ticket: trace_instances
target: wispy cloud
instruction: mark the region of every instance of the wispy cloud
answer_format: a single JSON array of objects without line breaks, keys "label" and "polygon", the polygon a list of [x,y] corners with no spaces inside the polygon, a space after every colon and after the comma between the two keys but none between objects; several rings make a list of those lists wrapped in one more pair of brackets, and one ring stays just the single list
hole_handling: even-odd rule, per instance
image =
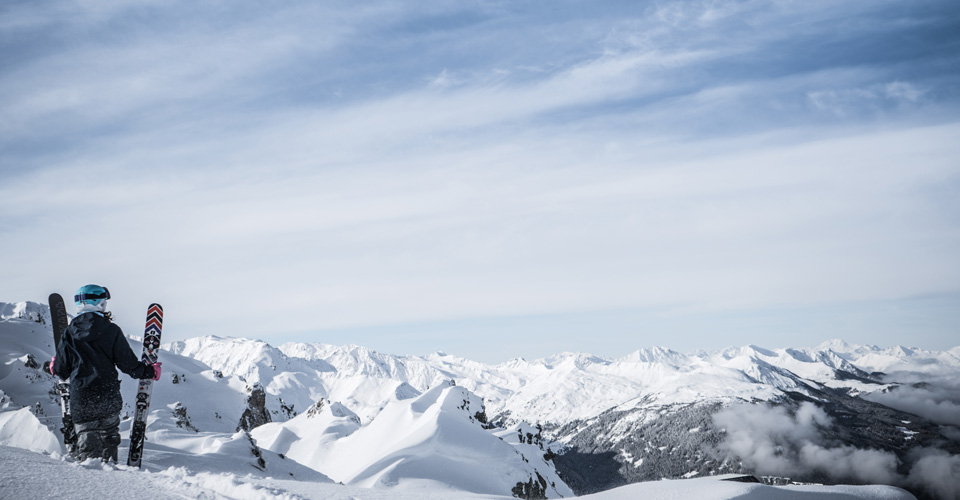
[{"label": "wispy cloud", "polygon": [[[960,247],[951,195],[957,177],[955,52],[933,50],[944,42],[938,10],[953,8],[946,2],[884,2],[822,6],[801,2],[659,2],[648,6],[608,5],[589,10],[563,2],[548,12],[529,5],[439,3],[417,8],[296,3],[275,7],[86,3],[17,4],[3,15],[4,47],[0,80],[0,207],[3,262],[31,262],[3,279],[10,300],[40,296],[51,286],[108,280],[131,317],[149,294],[176,298],[180,317],[197,334],[216,327],[241,335],[433,320],[645,307],[726,308],[886,299],[953,291],[960,278],[953,254]],[[905,32],[916,35],[911,43],[878,59],[871,44]],[[74,248],[101,248],[109,258],[75,260]],[[269,285],[270,311],[259,311],[263,296],[237,292]],[[49,269],[50,278],[39,284],[30,268]],[[143,263],[163,277],[148,290],[141,285],[155,276]],[[231,313],[239,306],[256,313],[242,319]]]},{"label": "wispy cloud", "polygon": [[917,105],[927,91],[908,82],[892,81],[893,82],[873,84],[866,87],[841,89],[820,90],[812,91],[807,94],[810,101],[815,108],[831,112],[840,117],[848,116],[852,112],[871,111],[875,113],[892,108],[912,106]]}]

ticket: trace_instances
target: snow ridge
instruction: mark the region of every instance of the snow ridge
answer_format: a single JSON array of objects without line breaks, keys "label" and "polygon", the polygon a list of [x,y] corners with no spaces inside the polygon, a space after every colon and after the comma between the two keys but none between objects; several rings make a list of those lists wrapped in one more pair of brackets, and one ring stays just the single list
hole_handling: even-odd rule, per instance
[{"label": "snow ridge", "polygon": [[[805,394],[816,400],[826,389],[838,389],[852,395],[890,394],[902,385],[894,375],[913,374],[955,377],[960,373],[960,347],[942,352],[902,347],[857,346],[834,340],[813,348],[768,349],[752,345],[686,355],[661,347],[640,349],[617,359],[582,353],[565,353],[530,361],[519,358],[494,366],[440,353],[417,356],[396,356],[353,345],[286,343],[278,348],[258,340],[206,336],[164,345],[164,377],[155,387],[148,425],[147,468],[160,471],[173,465],[188,467],[180,474],[197,484],[211,481],[205,474],[243,472],[265,480],[282,476],[325,484],[335,481],[356,487],[402,491],[454,491],[472,495],[510,495],[519,487],[536,488],[549,498],[573,496],[573,491],[560,477],[550,455],[563,449],[564,444],[550,441],[552,433],[565,426],[579,428],[606,415],[634,415],[638,418],[654,418],[663,409],[707,403],[722,405],[760,401],[778,402],[788,394]],[[63,452],[58,433],[59,405],[50,390],[55,380],[39,368],[53,353],[48,311],[42,303],[0,304],[0,446],[26,447],[56,456]],[[123,379],[124,416],[131,415],[136,383]],[[259,410],[267,423],[245,432],[241,416]],[[230,457],[243,468],[224,468],[219,457]],[[265,486],[248,490],[245,499],[272,490]],[[129,421],[123,422],[120,433],[129,435]],[[614,443],[625,436],[603,436]],[[631,424],[625,421],[614,428],[628,429]]]}]

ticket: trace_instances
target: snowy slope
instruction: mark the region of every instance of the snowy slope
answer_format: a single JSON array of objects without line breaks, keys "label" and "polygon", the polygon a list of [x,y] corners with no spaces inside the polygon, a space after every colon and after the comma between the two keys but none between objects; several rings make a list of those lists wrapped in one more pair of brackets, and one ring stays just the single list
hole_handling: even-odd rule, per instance
[{"label": "snowy slope", "polygon": [[940,352],[902,346],[883,348],[875,346],[862,346],[849,344],[841,340],[831,340],[822,344],[815,349],[822,352],[830,352],[869,372],[882,372],[888,374],[907,373],[921,373],[929,375],[939,375],[956,374],[960,367],[960,346],[949,350]]},{"label": "snowy slope", "polygon": [[55,378],[48,374],[44,374],[40,368],[44,361],[48,361],[54,353],[52,332],[49,325],[49,313],[46,306],[32,302],[11,304],[0,303],[0,324],[3,328],[2,335],[2,348],[0,362],[0,387],[5,393],[2,405],[15,404],[21,406],[31,405],[36,407],[38,416],[59,415],[59,406],[50,388]]},{"label": "snowy slope", "polygon": [[[641,349],[621,358],[611,359],[580,353],[565,353],[534,361],[517,359],[498,365],[487,365],[439,353],[423,356],[391,356],[357,347],[288,343],[280,347],[287,356],[328,363],[335,370],[321,375],[329,392],[344,387],[334,399],[342,401],[362,385],[376,379],[401,381],[421,392],[446,379],[452,379],[483,398],[491,418],[503,415],[510,424],[524,421],[560,424],[572,420],[590,418],[630,400],[656,401],[662,404],[701,401],[704,397],[727,400],[773,400],[787,391],[804,391],[809,382],[830,387],[841,387],[859,393],[878,392],[890,387],[884,381],[870,376],[877,366],[858,367],[846,353],[835,352],[828,347],[769,350],[754,346],[688,355],[662,348]],[[960,363],[951,362],[953,355],[946,351],[935,361],[917,356],[900,360],[902,369],[922,373],[935,365],[945,373],[960,374]],[[368,408],[372,401],[358,401],[355,410],[362,416],[373,413],[383,404]],[[389,391],[381,390],[381,402],[388,399]],[[883,350],[870,348],[878,357]],[[358,382],[355,377],[367,378],[367,382]]]},{"label": "snowy slope", "polygon": [[[221,472],[223,462],[250,473],[314,478],[320,481],[329,481],[315,470],[321,466],[337,475],[338,480],[370,486],[413,487],[506,494],[518,483],[543,478],[549,481],[553,497],[572,494],[549,464],[535,455],[538,465],[532,465],[516,449],[482,427],[477,414],[483,412],[483,402],[462,388],[440,383],[423,396],[409,385],[387,378],[335,374],[323,361],[292,360],[263,343],[207,338],[206,347],[232,345],[234,349],[204,351],[227,360],[219,366],[233,370],[215,370],[200,361],[165,351],[159,356],[164,363],[164,376],[155,386],[148,424],[146,462],[151,468],[187,464],[192,471]],[[53,352],[49,326],[20,314],[21,308],[0,323],[3,364],[2,378],[3,398],[9,410],[0,415],[0,444],[26,447],[50,453],[64,453],[54,429],[59,422],[59,407],[49,391],[56,380],[29,359],[47,360]],[[235,431],[250,394],[257,383],[276,390],[277,400],[306,401],[316,393],[297,394],[308,383],[328,394],[349,387],[363,394],[364,387],[371,388],[370,408],[390,400],[381,417],[361,428],[360,419],[343,404],[322,399],[323,412],[306,412],[290,421],[290,430],[278,423],[264,425],[253,431],[258,437],[275,430],[270,444],[278,453],[258,447],[249,436]],[[320,457],[307,457],[301,450],[331,444],[332,452]],[[322,374],[333,374],[334,391],[324,391]],[[132,401],[134,384],[123,384],[124,400]],[[129,420],[121,424],[121,435],[129,436]],[[51,416],[45,426],[34,413]],[[394,438],[390,446],[378,445],[386,437]],[[33,307],[42,313],[44,306],[34,303]],[[120,456],[127,454],[124,440]],[[297,459],[316,468],[307,469]],[[139,350],[136,340],[130,344]],[[282,383],[293,380],[300,384]]]},{"label": "snowy slope", "polygon": [[[621,359],[611,360],[579,353],[566,353],[530,362],[519,358],[500,365],[487,365],[439,353],[423,356],[391,356],[359,347],[287,343],[280,348],[282,358],[275,353],[263,355],[269,346],[256,341],[204,337],[169,346],[174,352],[192,355],[224,373],[240,374],[265,384],[269,394],[279,394],[283,391],[273,383],[274,372],[254,371],[256,366],[277,366],[277,374],[292,370],[311,381],[315,395],[344,403],[367,422],[400,391],[416,395],[450,379],[484,399],[488,414],[493,418],[503,416],[508,423],[531,422],[562,423],[571,419],[589,418],[625,401],[652,396],[665,401],[693,401],[708,395],[728,398],[771,399],[780,392],[765,379],[755,380],[738,368],[720,365],[660,348],[636,352]],[[321,369],[308,365],[304,367],[303,362],[316,364]]]},{"label": "snowy slope", "polygon": [[289,358],[277,349],[261,341],[215,337],[210,336],[165,345],[164,349],[173,353],[198,360],[226,377],[236,377],[247,386],[261,385],[269,396],[265,402],[273,418],[284,420],[292,417],[293,413],[307,408],[320,399],[329,396],[319,381],[319,374],[334,369],[322,361],[312,362],[297,358]]},{"label": "snowy slope", "polygon": [[[301,463],[317,470],[329,470],[328,462],[335,463],[342,458],[331,453],[333,447],[338,440],[350,435],[360,428],[360,419],[355,414],[339,403],[332,403],[327,400],[321,400],[307,411],[286,422],[273,422],[262,425],[252,430],[251,434],[260,447],[285,455]],[[350,453],[345,459],[352,460],[356,454]]]},{"label": "snowy slope", "polygon": [[792,500],[796,499],[845,500],[868,498],[878,500],[908,500],[916,498],[902,489],[885,486],[791,486],[779,487],[729,481],[721,481],[711,478],[638,483],[614,489],[601,493],[583,496],[579,498],[594,500],[634,500],[644,498],[663,500],[684,500],[688,499],[713,500],[735,499],[740,500]]},{"label": "snowy slope", "polygon": [[[0,311],[20,311],[12,316],[5,314],[0,321],[0,337],[3,343],[0,352],[0,387],[4,391],[6,403],[34,407],[37,418],[59,420],[60,410],[58,401],[52,388],[56,378],[41,369],[42,364],[54,355],[52,331],[48,321],[49,313],[45,305],[34,303],[22,303],[15,306],[0,303]],[[245,385],[238,379],[222,379],[214,377],[211,368],[193,359],[164,353],[162,357],[164,376],[155,386],[151,408],[150,428],[177,427],[172,408],[180,401],[193,411],[190,416],[194,424],[207,430],[234,431],[245,404]],[[126,402],[132,401],[136,392],[136,382],[121,373],[121,390]],[[137,341],[131,340],[131,348],[139,354],[142,345]],[[132,407],[125,403],[123,415],[132,415]],[[137,331],[134,325],[120,325],[130,331]],[[172,384],[174,377],[179,381]]]},{"label": "snowy slope", "polygon": [[[751,402],[778,402],[801,396],[826,402],[825,389],[866,398],[948,424],[954,423],[958,398],[940,385],[907,383],[936,378],[939,384],[960,381],[960,347],[943,353],[899,347],[852,346],[836,340],[814,348],[769,350],[755,345],[687,355],[663,348],[642,349],[615,360],[581,353],[564,353],[533,361],[517,359],[495,366],[438,353],[421,356],[394,356],[355,346],[289,343],[277,348],[261,341],[207,336],[163,346],[164,378],[155,385],[148,426],[147,469],[189,464],[189,474],[249,473],[265,481],[282,476],[324,483],[332,480],[373,489],[471,492],[484,495],[508,495],[518,482],[545,482],[550,497],[572,494],[538,445],[518,442],[517,429],[523,434],[544,423],[544,443],[559,451],[551,436],[568,440],[592,423],[609,422],[595,438],[611,443],[635,440],[652,421],[679,409]],[[0,445],[23,447],[54,454],[63,453],[59,440],[59,406],[52,389],[55,380],[39,368],[53,353],[48,310],[40,303],[0,304]],[[250,435],[238,431],[242,416],[256,411],[258,390],[265,406]],[[121,374],[125,416],[131,415],[135,383]],[[691,437],[707,414],[697,410],[687,418]],[[139,332],[143,326],[136,321],[120,323],[126,332]],[[643,459],[624,455],[617,460],[639,467]],[[482,419],[499,424],[501,429],[484,429]],[[129,434],[129,420],[120,427],[124,438]],[[131,347],[139,353],[139,342],[131,338]],[[904,396],[930,398],[917,402]]]},{"label": "snowy slope", "polygon": [[368,425],[360,427],[357,417],[336,403],[325,405],[285,423],[266,424],[251,432],[259,446],[280,453],[328,474],[333,479],[348,484],[369,487],[417,488],[428,487],[452,487],[474,493],[509,495],[517,484],[541,478],[547,483],[546,494],[551,498],[572,496],[572,492],[557,475],[552,465],[542,458],[543,452],[538,449],[523,449],[529,456],[483,427],[476,415],[482,408],[482,401],[464,388],[444,383],[415,398],[393,401]]},{"label": "snowy slope", "polygon": [[[229,461],[258,474],[291,474],[326,481],[323,475],[291,461],[287,461],[268,451],[258,450],[250,438],[236,430],[248,396],[247,386],[237,377],[217,377],[209,367],[193,359],[162,352],[164,375],[154,386],[148,423],[146,461],[153,466],[195,463],[195,470],[220,472],[220,461]],[[60,433],[60,406],[53,390],[56,378],[41,369],[42,363],[54,354],[47,306],[35,303],[23,303],[14,306],[0,304],[3,317],[0,322],[0,409],[0,445],[13,446],[56,454],[64,453]],[[130,403],[135,399],[136,383],[121,373],[121,391],[125,402],[120,430],[123,439],[119,456],[126,457],[132,410]],[[139,342],[130,340],[135,352],[141,348]],[[261,466],[255,452],[265,461]]]},{"label": "snowy slope", "polygon": [[[395,489],[368,489],[328,483],[279,477],[260,477],[248,475],[242,470],[218,473],[194,472],[187,468],[173,466],[162,469],[141,471],[123,466],[113,467],[91,464],[83,465],[64,461],[21,449],[0,446],[0,490],[5,498],[100,500],[104,498],[129,498],[132,492],[149,492],[149,499],[160,500],[190,498],[212,500],[445,500],[453,498],[468,500],[487,500],[513,498],[508,496],[483,495],[440,489],[399,490]],[[856,487],[849,486],[780,488],[752,484],[706,480],[689,480],[637,484],[585,497],[591,500],[632,500],[637,498],[721,500],[915,500],[912,495],[896,488],[880,486]]]},{"label": "snowy slope", "polygon": [[[960,362],[951,351],[939,353],[903,348],[882,349],[874,346],[852,346],[835,340],[814,348],[765,349],[756,345],[687,355],[659,347],[640,350],[614,360],[582,353],[564,353],[533,361],[517,359],[498,365],[487,365],[440,353],[423,356],[392,356],[356,346],[286,343],[278,349],[256,340],[205,337],[167,346],[174,352],[193,356],[223,373],[241,376],[248,382],[260,382],[266,386],[269,408],[278,421],[287,419],[322,398],[342,403],[368,423],[393,399],[418,395],[449,379],[483,398],[490,419],[510,425],[529,421],[557,427],[574,420],[589,420],[614,407],[683,404],[710,400],[726,402],[779,400],[787,393],[809,393],[825,386],[858,395],[883,394],[900,384],[936,376],[947,381],[960,379]],[[281,411],[281,400],[294,409],[293,413]],[[891,372],[889,376],[877,373],[880,368]]]},{"label": "snowy slope", "polygon": [[[403,381],[410,380],[422,389],[446,380],[442,374],[425,368],[415,373],[403,370],[402,357],[386,356],[355,346],[333,349],[328,354],[331,359],[314,355],[294,356],[261,341],[208,336],[164,345],[164,349],[174,353],[195,358],[226,376],[237,376],[248,385],[261,384],[267,393],[267,406],[274,420],[284,421],[294,417],[322,399],[339,401],[351,408],[365,422],[371,420],[387,402],[398,396],[414,396],[421,392]],[[336,368],[330,361],[337,362]]]},{"label": "snowy slope", "polygon": [[[837,407],[839,412],[856,411],[848,403],[828,402],[839,397],[823,391],[840,390],[840,394],[861,397],[941,423],[960,424],[960,392],[948,390],[960,377],[952,352],[932,353],[916,349],[852,346],[835,341],[813,348],[767,349],[754,345],[686,355],[660,347],[642,349],[614,360],[582,353],[564,353],[531,362],[520,358],[498,365],[486,365],[440,353],[423,356],[392,356],[356,346],[287,343],[280,347],[289,364],[298,359],[325,367],[314,371],[316,384],[361,417],[364,426],[397,400],[416,396],[449,379],[483,398],[487,415],[504,427],[528,422],[545,424],[546,434],[580,451],[586,442],[591,453],[617,452],[617,459],[604,467],[621,468],[610,481],[639,480],[739,470],[736,466],[712,462],[709,443],[725,439],[712,425],[711,414],[730,405],[763,402],[781,404],[805,397]],[[897,446],[897,436],[916,436],[914,446],[936,446],[938,432],[928,424],[908,424],[904,435],[890,424],[890,414],[864,408],[864,417],[872,419],[864,428],[892,429],[894,436],[880,429],[878,438],[841,429],[829,431],[836,438],[849,440],[847,446]],[[313,451],[309,459],[323,470],[329,453]],[[589,467],[592,459],[584,456],[573,468]],[[886,363],[858,366],[858,360],[879,360]],[[679,423],[691,433],[674,433],[671,429]],[[893,367],[901,370],[887,376],[876,371]],[[928,386],[933,372],[939,376],[935,387]],[[580,479],[595,482],[601,478],[588,475]],[[926,380],[918,387],[906,384]],[[206,361],[219,363],[212,354]],[[231,339],[220,342],[253,342]],[[234,369],[219,361],[224,370]],[[899,418],[913,420],[909,414]]]}]

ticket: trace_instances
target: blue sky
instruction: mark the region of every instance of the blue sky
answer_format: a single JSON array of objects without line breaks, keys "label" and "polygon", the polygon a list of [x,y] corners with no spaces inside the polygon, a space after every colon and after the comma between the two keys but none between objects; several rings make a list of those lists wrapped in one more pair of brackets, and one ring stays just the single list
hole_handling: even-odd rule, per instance
[{"label": "blue sky", "polygon": [[278,344],[288,340],[361,344],[384,352],[422,354],[438,350],[490,362],[576,350],[615,357],[654,344],[686,351],[752,343],[769,347],[815,345],[829,338],[884,345],[905,344],[942,350],[960,342],[960,51],[960,6],[954,1],[878,1],[488,2],[370,3],[260,2],[6,2],[0,9],[0,256],[4,266],[0,301],[41,300],[52,290],[67,294],[88,281],[107,285],[121,327],[136,331],[149,301],[165,304],[167,340],[210,334],[256,337]]}]

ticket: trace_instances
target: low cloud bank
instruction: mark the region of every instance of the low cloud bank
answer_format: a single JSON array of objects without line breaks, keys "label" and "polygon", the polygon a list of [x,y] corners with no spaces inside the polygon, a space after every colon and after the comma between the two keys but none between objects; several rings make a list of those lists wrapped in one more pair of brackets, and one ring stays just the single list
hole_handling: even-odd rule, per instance
[{"label": "low cloud bank", "polygon": [[921,448],[912,451],[909,458],[913,464],[907,479],[907,484],[929,491],[935,494],[937,498],[948,499],[960,499],[960,455],[951,455],[945,451],[931,448]]},{"label": "low cloud bank", "polygon": [[866,395],[863,398],[883,405],[923,417],[933,422],[945,425],[960,426],[960,387],[955,383],[933,380],[898,386],[887,392],[879,392]]},{"label": "low cloud bank", "polygon": [[834,445],[822,436],[821,430],[833,426],[833,419],[813,403],[803,403],[793,412],[783,406],[739,405],[725,409],[714,416],[715,426],[726,430],[726,438],[718,445],[721,452],[739,458],[746,468],[758,474],[788,477],[799,477],[821,474],[835,481],[852,481],[875,484],[886,484],[923,489],[942,499],[960,499],[960,457],[934,448],[918,448],[910,452],[906,458],[910,472],[905,476],[896,472],[900,461],[894,453],[875,449],[863,449],[848,445]]},{"label": "low cloud bank", "polygon": [[715,415],[715,424],[727,430],[726,440],[721,443],[721,449],[741,458],[746,466],[762,475],[796,476],[823,473],[833,479],[855,479],[863,482],[892,484],[896,479],[897,458],[894,454],[875,450],[863,450],[850,446],[828,447],[823,444],[819,428],[832,426],[831,418],[821,409],[810,403],[803,403],[792,416],[786,408],[746,405],[731,407]]}]

